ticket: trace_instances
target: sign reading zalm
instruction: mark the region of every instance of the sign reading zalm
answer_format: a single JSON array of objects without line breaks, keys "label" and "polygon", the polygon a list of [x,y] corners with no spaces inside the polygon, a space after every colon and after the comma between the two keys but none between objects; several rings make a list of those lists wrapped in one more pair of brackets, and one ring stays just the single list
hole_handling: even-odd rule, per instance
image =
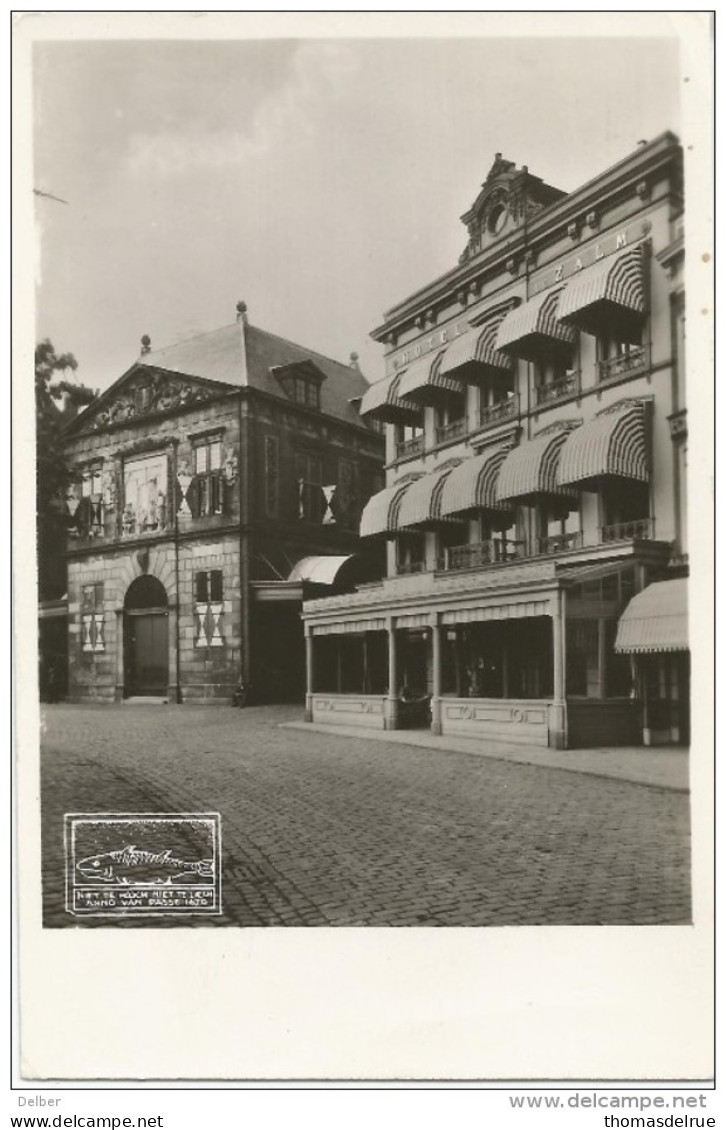
[{"label": "sign reading zalm", "polygon": [[386,425],[387,481],[363,510],[359,532],[365,540],[386,545],[387,577],[349,594],[304,602],[307,674],[307,720],[392,729],[404,727],[558,747],[685,743],[689,740],[689,658],[687,624],[687,425],[685,405],[682,151],[675,135],[664,132],[574,192],[564,193],[498,155],[464,222],[469,238],[456,267],[389,311],[372,336],[385,346],[386,374],[362,397],[361,415]]}]

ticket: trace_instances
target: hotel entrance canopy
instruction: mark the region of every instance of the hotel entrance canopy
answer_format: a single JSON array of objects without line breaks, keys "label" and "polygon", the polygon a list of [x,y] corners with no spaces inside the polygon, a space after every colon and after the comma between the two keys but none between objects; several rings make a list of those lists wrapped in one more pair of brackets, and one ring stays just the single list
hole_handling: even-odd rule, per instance
[{"label": "hotel entrance canopy", "polygon": [[637,245],[593,264],[571,279],[562,293],[559,302],[558,317],[561,323],[572,326],[591,334],[596,334],[610,328],[619,328],[628,341],[639,328],[646,310],[646,297],[643,274],[643,254],[641,245]]},{"label": "hotel entrance canopy", "polygon": [[504,501],[552,495],[562,499],[577,497],[573,492],[560,485],[558,475],[561,451],[575,424],[558,425],[546,429],[537,436],[510,450],[502,465],[497,486],[497,501]]},{"label": "hotel entrance canopy", "polygon": [[645,430],[645,406],[642,401],[628,400],[610,406],[595,417],[569,433],[560,453],[557,480],[563,486],[577,484],[597,490],[599,480],[608,477],[629,479],[645,482],[649,481],[649,466]]},{"label": "hotel entrance canopy", "polygon": [[670,652],[680,652],[689,650],[688,633],[687,578],[676,578],[670,580],[653,583],[632,598],[620,619],[615,644],[615,652],[635,654]]},{"label": "hotel entrance canopy", "polygon": [[564,287],[559,287],[553,290],[544,291],[507,314],[499,327],[495,348],[522,359],[533,361],[538,360],[542,354],[563,349],[574,344],[576,340],[576,330],[559,322],[559,301]]}]

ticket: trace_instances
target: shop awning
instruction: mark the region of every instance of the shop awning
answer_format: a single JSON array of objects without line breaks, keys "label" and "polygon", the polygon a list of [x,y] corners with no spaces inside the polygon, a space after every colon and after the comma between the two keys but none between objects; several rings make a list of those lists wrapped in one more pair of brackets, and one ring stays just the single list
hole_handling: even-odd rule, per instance
[{"label": "shop awning", "polygon": [[553,290],[544,291],[507,314],[498,329],[495,348],[526,360],[536,360],[544,352],[574,344],[576,337],[575,330],[559,321],[558,307],[563,288],[559,287]]},{"label": "shop awning", "polygon": [[631,599],[619,621],[615,645],[615,652],[636,654],[641,653],[676,652],[689,650],[688,633],[688,599],[686,578],[678,578],[651,584]]},{"label": "shop awning", "polygon": [[412,363],[403,374],[397,395],[400,397],[422,403],[435,402],[437,395],[443,392],[465,393],[465,386],[461,381],[449,375],[440,373],[440,366],[443,350],[434,355],[430,354]]},{"label": "shop awning", "polygon": [[338,573],[344,564],[351,559],[352,555],[339,556],[335,555],[322,555],[320,556],[307,556],[296,563],[289,576],[288,581],[303,581],[315,584],[330,585],[334,584]]},{"label": "shop awning", "polygon": [[512,372],[512,358],[496,350],[496,342],[502,317],[497,317],[480,326],[471,329],[452,342],[447,348],[442,359],[439,372],[443,375],[451,373],[464,380],[477,380],[482,367],[508,373]]},{"label": "shop awning", "polygon": [[445,516],[464,513],[474,509],[497,510],[506,510],[506,505],[497,499],[496,490],[500,471],[509,449],[505,447],[495,447],[471,458],[466,459],[454,469],[445,481],[441,496],[441,515]]},{"label": "shop awning", "polygon": [[417,479],[410,478],[405,481],[389,486],[371,497],[362,512],[360,524],[360,537],[364,537],[392,533],[398,528],[397,519],[398,511],[401,500]]},{"label": "shop awning", "polygon": [[414,526],[420,526],[442,520],[441,505],[442,491],[446,481],[454,470],[454,464],[449,464],[417,479],[402,497],[396,525],[399,529]]},{"label": "shop awning", "polygon": [[588,484],[596,489],[598,480],[608,476],[647,482],[649,478],[649,465],[645,429],[645,405],[641,401],[627,400],[617,403],[600,412],[597,416],[569,434],[560,454],[558,476],[559,485]]},{"label": "shop awning", "polygon": [[594,334],[605,324],[615,324],[624,319],[626,323],[635,319],[639,322],[646,309],[646,295],[643,276],[643,262],[642,247],[638,245],[597,262],[572,278],[567,284],[560,297],[558,315],[561,322]]},{"label": "shop awning", "polygon": [[403,372],[398,372],[385,377],[371,385],[363,396],[359,412],[361,416],[369,415],[388,423],[395,423],[421,420],[421,410],[419,406],[411,402],[401,398],[398,394]]},{"label": "shop awning", "polygon": [[556,425],[546,429],[537,436],[510,450],[501,467],[497,487],[497,499],[501,501],[545,495],[554,495],[562,497],[574,497],[573,493],[560,486],[557,476],[561,451],[573,428]]}]

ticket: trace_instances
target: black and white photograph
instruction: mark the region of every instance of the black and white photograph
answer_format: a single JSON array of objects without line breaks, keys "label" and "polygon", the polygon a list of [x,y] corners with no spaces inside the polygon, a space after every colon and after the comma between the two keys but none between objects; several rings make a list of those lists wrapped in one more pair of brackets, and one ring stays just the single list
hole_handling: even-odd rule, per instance
[{"label": "black and white photograph", "polygon": [[[363,946],[451,946],[465,970],[496,946],[498,964],[528,942],[527,983],[560,937],[570,956],[604,943],[608,962],[629,954],[664,985],[703,963],[709,860],[696,866],[693,851],[713,763],[708,680],[713,513],[700,488],[711,474],[713,382],[710,303],[712,190],[708,13],[509,14],[405,15],[395,35],[365,13],[259,16],[84,13],[26,14],[16,28],[16,135],[33,309],[15,361],[15,386],[34,358],[35,442],[22,444],[26,517],[35,485],[37,568],[22,556],[24,627],[38,641],[26,663],[28,765],[18,784],[37,824],[32,850],[20,848],[21,896],[32,883],[35,953],[100,954],[105,946],[260,948]],[[658,1078],[708,1077],[708,977],[701,973],[685,1013],[639,1020],[664,1035]],[[553,1051],[462,1063],[435,1051],[436,1036],[420,1063],[427,1078],[569,1078],[573,1069]],[[133,1053],[103,1065],[100,1050],[49,1052],[36,1027],[38,1078],[139,1078]],[[578,1078],[639,1078],[639,1055],[625,1050],[600,1072],[581,1047]],[[281,1056],[279,1078],[337,1077],[322,1053],[320,1071]],[[394,1078],[416,1078],[415,1051],[390,1067]],[[678,1065],[676,1031],[702,1023]],[[386,1077],[370,1047],[357,1074]],[[207,1077],[182,1055],[176,1078]]]}]

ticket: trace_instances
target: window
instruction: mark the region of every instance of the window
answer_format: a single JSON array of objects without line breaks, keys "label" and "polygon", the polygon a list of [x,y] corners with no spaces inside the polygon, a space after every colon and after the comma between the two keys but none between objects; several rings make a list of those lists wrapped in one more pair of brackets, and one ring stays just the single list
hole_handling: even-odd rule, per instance
[{"label": "window", "polygon": [[124,464],[124,507],[122,515],[122,533],[127,536],[164,529],[166,524],[167,514],[167,458],[165,454],[155,454],[148,457],[126,460]]},{"label": "window", "polygon": [[463,435],[466,429],[466,394],[450,392],[445,394],[444,399],[437,405],[435,413],[436,442],[441,442]]},{"label": "window", "polygon": [[394,431],[396,458],[401,458],[418,454],[424,451],[424,437],[423,428],[419,426],[400,425],[396,425]]},{"label": "window", "polygon": [[196,496],[193,500],[192,511],[195,517],[221,514],[223,509],[222,450],[221,438],[216,436],[197,441],[194,447],[194,466],[195,484],[192,491]]},{"label": "window", "polygon": [[562,351],[542,359],[535,364],[535,395],[536,403],[540,404],[576,393],[579,389],[579,374],[575,364],[575,350]]},{"label": "window", "polygon": [[327,510],[327,504],[322,487],[322,460],[320,456],[301,453],[297,453],[295,457],[295,470],[298,492],[298,516],[300,520],[315,523],[321,523]]},{"label": "window", "polygon": [[195,611],[196,615],[195,648],[220,648],[224,646],[223,629],[223,576],[221,570],[199,571],[195,576]]},{"label": "window", "polygon": [[492,551],[491,556],[492,561],[504,561],[511,560],[522,555],[523,543],[517,539],[517,526],[516,517],[511,511],[503,511],[499,513],[490,513],[482,514],[480,520],[480,542],[489,543]]},{"label": "window", "polygon": [[85,653],[97,653],[105,651],[104,619],[103,604],[103,582],[83,585],[81,593],[81,650]]},{"label": "window", "polygon": [[359,498],[360,493],[358,464],[350,459],[340,458],[338,462],[338,479],[334,497],[336,522],[344,528],[357,529],[360,512]]},{"label": "window", "polygon": [[77,516],[77,526],[79,531],[83,536],[92,537],[102,536],[104,532],[103,481],[103,473],[102,464],[87,468],[82,472],[80,486],[80,494],[81,498]]},{"label": "window", "polygon": [[648,538],[652,535],[650,516],[650,484],[632,480],[613,479],[605,484],[602,489],[601,500],[603,524],[601,535],[603,541],[607,541],[637,537]]},{"label": "window", "polygon": [[599,335],[596,342],[598,379],[601,381],[629,373],[635,369],[642,368],[645,363],[645,352],[642,327],[633,327],[631,332],[627,335],[630,340],[624,340],[625,335],[612,332]]},{"label": "window", "polygon": [[268,518],[278,518],[279,496],[279,441],[277,436],[271,435],[266,435],[264,441],[265,502],[265,512]]},{"label": "window", "polygon": [[293,397],[297,403],[319,410],[320,408],[320,387],[318,383],[312,380],[297,375],[293,380]]},{"label": "window", "polygon": [[516,399],[514,389],[514,373],[492,378],[484,378],[480,384],[480,425],[495,424],[502,420],[510,418],[516,414]]}]

